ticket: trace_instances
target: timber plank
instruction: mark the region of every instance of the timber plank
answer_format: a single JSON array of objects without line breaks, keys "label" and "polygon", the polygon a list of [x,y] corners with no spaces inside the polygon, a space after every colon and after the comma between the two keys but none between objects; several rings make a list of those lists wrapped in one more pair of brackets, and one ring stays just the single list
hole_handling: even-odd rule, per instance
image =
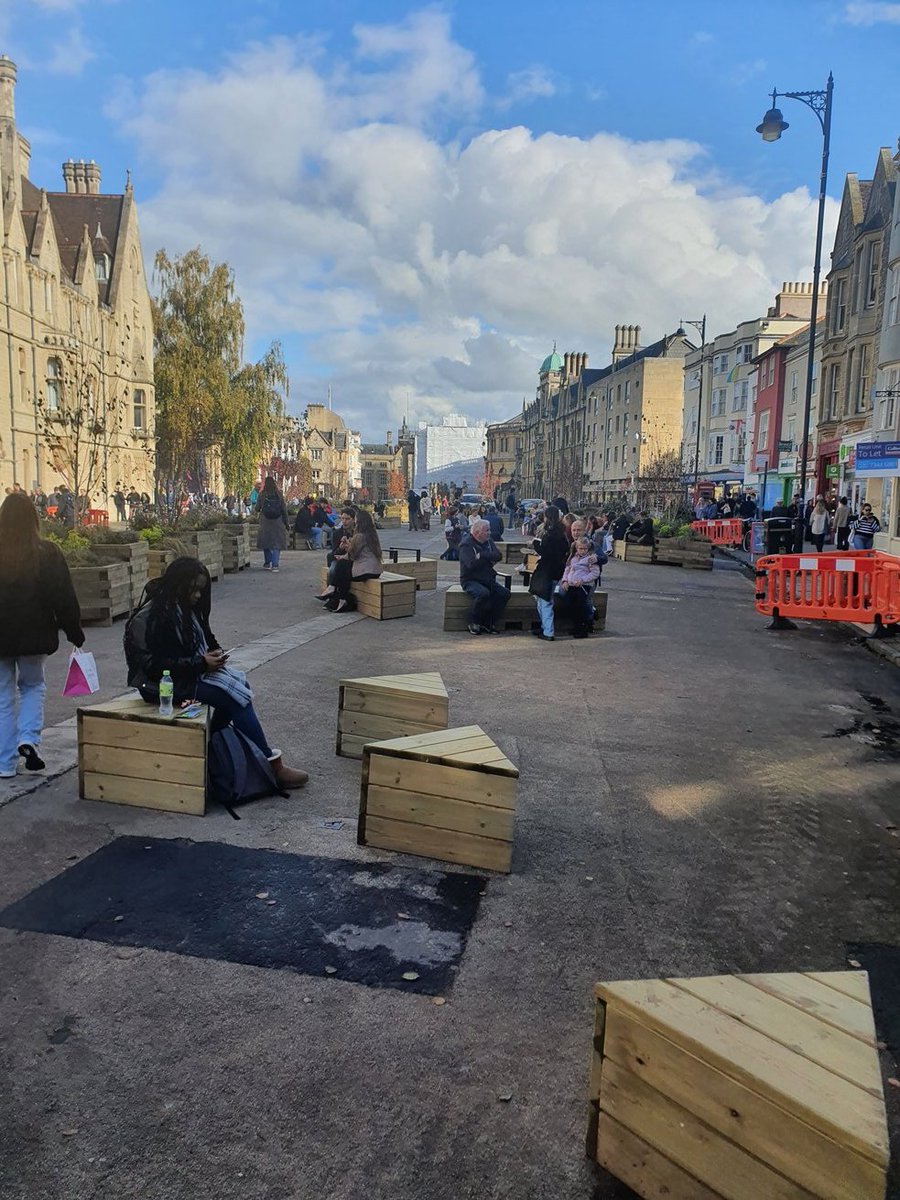
[{"label": "timber plank", "polygon": [[82,742],[89,744],[192,756],[203,753],[205,726],[199,730],[190,728],[188,722],[175,724],[171,720],[167,724],[132,721],[117,721],[84,715],[82,719]]},{"label": "timber plank", "polygon": [[[374,753],[367,754],[369,777],[372,783],[388,787],[464,800],[471,798],[475,784],[472,773],[464,763],[458,766],[433,764]],[[504,774],[482,774],[477,777],[478,792],[484,803],[513,809],[516,802],[516,779]]]},{"label": "timber plank", "polygon": [[205,788],[173,784],[155,780],[139,780],[121,776],[84,772],[81,798],[202,816],[205,811]]},{"label": "timber plank", "polygon": [[100,775],[122,776],[137,779],[149,779],[176,785],[182,784],[205,787],[206,777],[206,765],[202,742],[198,739],[197,754],[193,756],[150,752],[134,748],[123,749],[83,743],[81,747],[83,771]]},{"label": "timber plank", "polygon": [[721,1194],[712,1191],[662,1155],[654,1148],[620,1124],[606,1112],[600,1112],[597,1161],[607,1170],[630,1187],[637,1195],[647,1200],[723,1200]]},{"label": "timber plank", "polygon": [[854,971],[816,972],[805,972],[806,977],[817,981],[848,996],[852,997],[868,1005],[871,1003],[867,971]]},{"label": "timber plank", "polygon": [[779,1044],[822,1066],[877,1097],[882,1096],[881,1071],[874,1045],[867,1045],[851,1035],[821,1021],[814,1015],[737,977],[720,976],[669,981],[675,986],[729,1014],[750,1028],[757,1030]]},{"label": "timber plank", "polygon": [[365,813],[365,845],[508,873],[511,860],[511,845],[508,841],[473,836],[468,834],[437,829],[401,821],[390,820]]},{"label": "timber plank", "polygon": [[876,1034],[873,1015],[869,1000],[867,982],[865,1001],[841,992],[812,976],[796,974],[771,974],[767,975],[742,975],[741,979],[814,1015],[822,1021],[859,1039],[867,1045],[874,1047],[876,1043]]},{"label": "timber plank", "polygon": [[884,1102],[800,1055],[772,1042],[769,1038],[714,1009],[662,979],[598,984],[594,994],[620,1007],[640,1021],[715,1066],[724,1073],[754,1089],[795,1116],[849,1146],[878,1165],[886,1166],[888,1155]]},{"label": "timber plank", "polygon": [[716,1132],[693,1114],[612,1061],[604,1061],[600,1111],[607,1113],[697,1180],[732,1200],[814,1200],[813,1194],[791,1181]]},{"label": "timber plank", "polygon": [[361,713],[344,710],[339,713],[338,728],[340,732],[363,737],[377,742],[387,737],[400,737],[407,734],[414,735],[433,728],[422,722],[405,721],[392,716],[383,716],[372,713]]},{"label": "timber plank", "polygon": [[372,784],[370,779],[366,801],[367,815],[430,826],[439,829],[464,833],[506,841],[512,841],[513,825],[513,810],[507,807],[495,807],[482,802],[480,797],[474,795],[472,801],[451,799],[412,791],[386,788]]},{"label": "timber plank", "polygon": [[343,686],[341,690],[341,711],[395,718],[416,723],[421,727],[437,729],[446,727],[449,704],[446,698],[424,693],[399,695]]},{"label": "timber plank", "polygon": [[751,1087],[733,1080],[703,1059],[621,1011],[613,1002],[605,1006],[605,1021],[603,1070],[609,1060],[620,1064],[729,1139],[824,1200],[883,1200],[884,1172],[876,1164],[769,1101]]}]

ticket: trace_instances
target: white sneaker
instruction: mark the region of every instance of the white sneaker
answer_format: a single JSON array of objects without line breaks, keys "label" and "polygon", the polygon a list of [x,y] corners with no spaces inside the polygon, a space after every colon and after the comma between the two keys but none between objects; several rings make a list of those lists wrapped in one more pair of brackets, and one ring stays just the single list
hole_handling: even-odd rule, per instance
[{"label": "white sneaker", "polygon": [[278,573],[280,569],[276,566],[274,566],[270,569],[275,573]]},{"label": "white sneaker", "polygon": [[11,779],[16,777],[17,773],[15,769],[11,771],[0,771],[0,779]]}]

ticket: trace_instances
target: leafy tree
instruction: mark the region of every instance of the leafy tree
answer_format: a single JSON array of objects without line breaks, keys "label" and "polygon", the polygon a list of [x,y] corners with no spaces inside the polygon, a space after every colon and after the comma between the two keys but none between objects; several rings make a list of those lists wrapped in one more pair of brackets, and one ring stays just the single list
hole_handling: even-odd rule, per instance
[{"label": "leafy tree", "polygon": [[283,397],[288,391],[288,376],[279,342],[273,342],[258,363],[241,363],[245,328],[242,305],[234,290],[234,275],[227,263],[212,264],[198,247],[172,260],[163,249],[158,251],[153,264],[160,291],[153,305],[154,322],[158,455],[159,471],[177,494],[187,471],[202,479],[206,460],[218,450],[226,489],[242,495],[254,482],[258,465],[271,446],[283,414]]},{"label": "leafy tree", "polygon": [[403,473],[398,470],[391,470],[388,475],[387,490],[387,494],[390,499],[405,499],[408,489],[406,479]]}]

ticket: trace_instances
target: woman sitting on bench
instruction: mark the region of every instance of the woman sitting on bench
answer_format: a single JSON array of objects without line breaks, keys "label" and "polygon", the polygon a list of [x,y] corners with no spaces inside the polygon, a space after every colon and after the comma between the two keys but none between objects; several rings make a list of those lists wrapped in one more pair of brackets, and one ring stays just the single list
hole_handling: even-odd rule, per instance
[{"label": "woman sitting on bench", "polygon": [[281,789],[303,788],[308,779],[307,773],[283,765],[281,751],[270,747],[253,706],[251,690],[243,673],[227,667],[228,655],[222,651],[210,628],[211,580],[207,568],[197,559],[182,556],[173,561],[160,579],[151,581],[146,588],[147,600],[127,623],[124,640],[129,686],[137,688],[145,702],[156,704],[159,700],[159,682],[165,670],[172,676],[175,706],[194,699],[213,708],[213,731],[231,724],[265,753]]},{"label": "woman sitting on bench", "polygon": [[350,541],[345,555],[336,555],[331,569],[332,584],[321,595],[329,611],[341,612],[356,607],[351,597],[351,587],[354,582],[377,578],[383,573],[382,548],[371,514],[365,510],[360,509],[355,512],[355,531]]}]

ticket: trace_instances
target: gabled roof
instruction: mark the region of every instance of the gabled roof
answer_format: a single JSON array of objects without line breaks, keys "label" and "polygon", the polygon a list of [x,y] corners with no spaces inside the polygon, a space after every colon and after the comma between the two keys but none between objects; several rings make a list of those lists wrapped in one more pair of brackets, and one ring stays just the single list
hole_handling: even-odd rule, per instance
[{"label": "gabled roof", "polygon": [[[84,264],[79,262],[86,226],[89,232],[89,240],[95,238],[98,226],[114,257],[118,242],[123,206],[125,197],[120,195],[56,192],[48,192],[47,197],[62,266],[71,283],[75,281],[80,269],[84,270]],[[22,181],[22,212],[30,251],[41,204],[41,190],[23,176]],[[101,301],[108,301],[112,274],[111,269],[106,281],[97,281]]]}]

